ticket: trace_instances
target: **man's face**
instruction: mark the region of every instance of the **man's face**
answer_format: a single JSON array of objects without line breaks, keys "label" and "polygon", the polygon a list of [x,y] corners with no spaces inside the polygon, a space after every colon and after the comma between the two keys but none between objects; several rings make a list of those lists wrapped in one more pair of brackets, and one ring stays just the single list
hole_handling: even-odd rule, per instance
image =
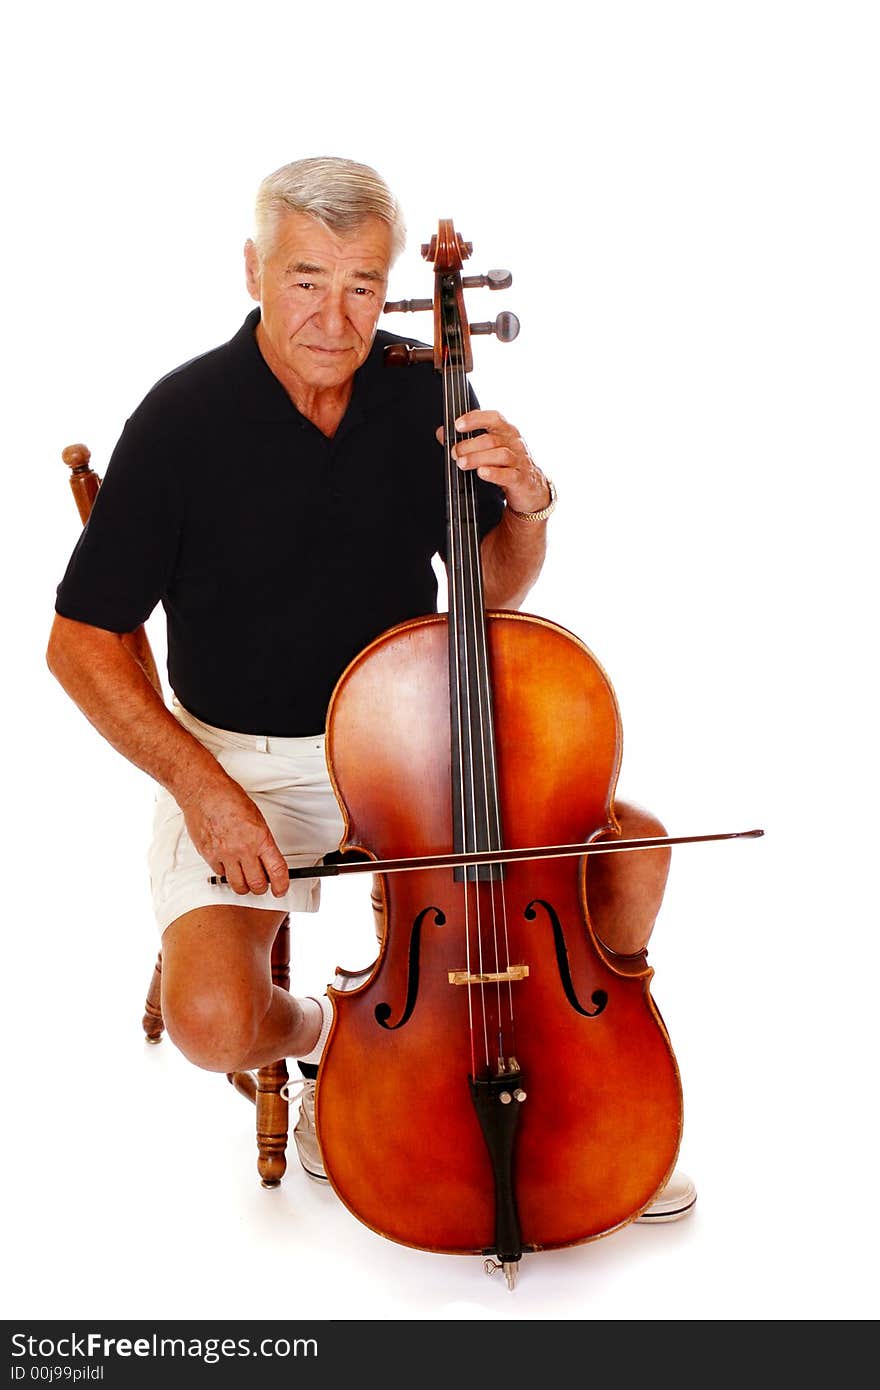
[{"label": "man's face", "polygon": [[246,245],[247,290],[261,305],[260,345],[271,368],[294,395],[332,390],[345,384],[367,358],[385,300],[391,253],[391,229],[382,219],[371,216],[347,236],[337,235],[306,215],[291,212],[278,222],[274,243],[261,267],[253,242]]}]

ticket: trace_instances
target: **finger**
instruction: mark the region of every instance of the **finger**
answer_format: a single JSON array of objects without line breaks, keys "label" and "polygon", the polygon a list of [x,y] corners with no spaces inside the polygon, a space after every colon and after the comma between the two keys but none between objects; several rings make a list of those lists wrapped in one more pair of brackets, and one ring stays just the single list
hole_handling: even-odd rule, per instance
[{"label": "finger", "polygon": [[[486,432],[484,427],[480,427],[476,425],[468,426],[464,424],[464,420],[471,417],[461,417],[455,424],[457,433],[464,433],[472,430],[480,435]],[[440,444],[445,443],[445,427],[441,425],[436,428],[435,436]],[[479,414],[489,414],[485,412],[473,412],[474,418]]]},{"label": "finger", "polygon": [[465,470],[476,470],[480,477],[487,477],[486,470],[503,470],[510,480],[510,474],[524,465],[525,460],[518,457],[505,447],[501,446],[455,456],[459,468]]},{"label": "finger", "polygon": [[485,482],[496,485],[509,494],[510,490],[515,486],[516,480],[512,469],[505,467],[497,467],[485,466],[481,465],[474,469],[477,477]]},{"label": "finger", "polygon": [[476,409],[464,413],[455,420],[456,429],[461,432],[476,430],[499,431],[503,433],[516,432],[503,415],[493,410]]},{"label": "finger", "polygon": [[290,887],[289,866],[283,857],[274,839],[269,846],[261,852],[261,861],[269,882],[273,895],[277,897],[285,896]]},{"label": "finger", "polygon": [[242,865],[249,891],[259,895],[264,894],[268,889],[268,880],[261,859],[246,859]]},{"label": "finger", "polygon": [[238,894],[246,894],[250,891],[240,864],[237,860],[229,864],[221,864],[222,875],[230,887]]},{"label": "finger", "polygon": [[496,430],[483,432],[464,439],[456,440],[452,453],[458,459],[485,450],[502,448],[507,450],[518,460],[524,463],[530,461],[530,455],[525,441],[515,432],[505,434]]}]

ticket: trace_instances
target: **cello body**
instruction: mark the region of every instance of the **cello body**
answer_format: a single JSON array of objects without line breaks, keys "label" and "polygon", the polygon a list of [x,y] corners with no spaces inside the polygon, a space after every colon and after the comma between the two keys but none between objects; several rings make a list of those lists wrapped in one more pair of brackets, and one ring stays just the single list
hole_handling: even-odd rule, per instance
[{"label": "cello body", "polygon": [[[370,977],[352,993],[331,992],[335,1016],[319,1073],[315,1112],[326,1170],[339,1197],[361,1221],[381,1235],[412,1247],[446,1253],[517,1253],[584,1243],[627,1224],[648,1205],[674,1169],[683,1124],[680,1076],[666,1029],[652,998],[646,957],[615,957],[598,942],[587,911],[589,856],[507,864],[500,883],[437,868],[382,875],[386,935]],[[581,641],[550,621],[513,612],[486,613],[486,646],[492,685],[499,797],[505,844],[566,845],[615,835],[613,798],[622,752],[617,701],[607,675]],[[447,852],[454,840],[447,617],[441,614],[411,620],[380,636],[350,664],[337,685],[328,716],[327,761],[347,827],[343,846],[382,860]],[[473,1090],[476,1079],[510,1073],[512,1083],[496,1108],[506,1129],[489,1143]]]}]

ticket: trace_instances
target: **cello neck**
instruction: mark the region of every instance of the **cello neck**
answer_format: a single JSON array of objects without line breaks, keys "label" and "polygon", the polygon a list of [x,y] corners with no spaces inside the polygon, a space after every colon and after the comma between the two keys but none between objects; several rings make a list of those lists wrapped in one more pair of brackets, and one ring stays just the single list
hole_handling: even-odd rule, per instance
[{"label": "cello neck", "polygon": [[[447,562],[449,605],[449,642],[451,761],[454,844],[458,853],[474,853],[501,849],[502,841],[490,675],[480,553],[480,535],[475,474],[459,469],[451,451],[457,438],[467,437],[456,430],[455,422],[469,407],[467,372],[471,359],[467,322],[464,316],[459,257],[447,254],[446,261],[458,259],[458,265],[440,265],[435,274],[435,319],[440,335],[444,401],[444,426],[447,505]],[[473,880],[501,878],[501,864],[473,864],[456,870],[456,877]],[[457,251],[465,246],[451,231],[450,223],[446,241]]]}]

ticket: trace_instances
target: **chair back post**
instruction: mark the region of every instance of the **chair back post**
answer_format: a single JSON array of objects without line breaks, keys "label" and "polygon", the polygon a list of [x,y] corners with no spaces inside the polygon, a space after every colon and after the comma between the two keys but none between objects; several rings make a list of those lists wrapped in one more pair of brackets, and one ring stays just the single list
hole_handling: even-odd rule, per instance
[{"label": "chair back post", "polygon": [[[101,483],[101,478],[90,466],[91,452],[84,444],[72,444],[62,449],[62,459],[71,470],[69,481],[81,521],[86,525]],[[122,635],[122,643],[139,664],[160,697],[165,700],[158,668],[145,629],[142,625],[133,632]]]},{"label": "chair back post", "polygon": [[83,526],[88,519],[100,484],[100,478],[90,467],[90,450],[83,444],[75,444],[65,447],[62,453],[62,459],[71,469],[69,482]]}]

